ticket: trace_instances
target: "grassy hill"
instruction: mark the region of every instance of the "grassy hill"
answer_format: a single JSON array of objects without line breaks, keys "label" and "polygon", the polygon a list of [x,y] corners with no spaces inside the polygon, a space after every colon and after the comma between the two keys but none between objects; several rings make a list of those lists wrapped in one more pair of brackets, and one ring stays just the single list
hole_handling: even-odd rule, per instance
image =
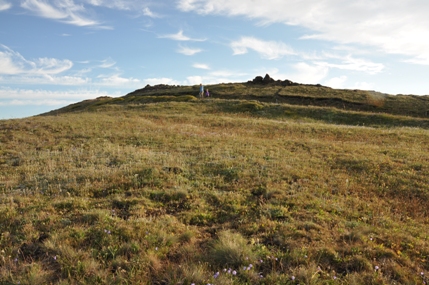
[{"label": "grassy hill", "polygon": [[359,90],[338,90],[320,86],[277,83],[263,84],[249,83],[209,85],[213,98],[196,99],[197,86],[149,86],[119,98],[101,98],[85,101],[39,116],[15,120],[0,120],[0,284],[382,284],[422,284],[429,282],[429,209],[429,140],[426,97],[389,95]]}]

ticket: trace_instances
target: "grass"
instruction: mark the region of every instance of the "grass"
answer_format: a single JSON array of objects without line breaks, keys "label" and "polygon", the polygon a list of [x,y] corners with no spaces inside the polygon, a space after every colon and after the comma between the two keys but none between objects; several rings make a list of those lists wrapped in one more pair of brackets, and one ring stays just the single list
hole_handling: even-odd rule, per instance
[{"label": "grass", "polygon": [[[248,100],[174,100],[165,96],[161,102],[113,102],[76,108],[81,111],[21,119],[0,121],[0,283],[11,284],[327,284],[422,284],[429,273],[428,186],[429,162],[427,120],[413,117],[348,111],[330,107],[305,107]],[[228,90],[236,87],[226,84],[220,87]]]},{"label": "grass", "polygon": [[[344,111],[351,111],[370,112],[376,114],[389,114],[397,116],[404,116],[422,118],[428,118],[429,106],[429,96],[400,95],[391,95],[368,90],[333,89],[319,85],[313,85],[297,84],[285,86],[280,82],[272,84],[264,85],[248,83],[223,83],[206,86],[210,91],[211,97],[228,101],[235,100],[255,101],[269,103],[275,103],[305,106],[329,107]],[[117,98],[103,97],[92,100],[88,100],[71,105],[49,113],[56,114],[64,112],[84,110],[94,110],[101,106],[114,104],[118,105],[143,104],[167,101],[186,102],[195,101],[200,86],[177,86],[160,85],[156,86],[149,86],[132,92],[122,97]]]}]

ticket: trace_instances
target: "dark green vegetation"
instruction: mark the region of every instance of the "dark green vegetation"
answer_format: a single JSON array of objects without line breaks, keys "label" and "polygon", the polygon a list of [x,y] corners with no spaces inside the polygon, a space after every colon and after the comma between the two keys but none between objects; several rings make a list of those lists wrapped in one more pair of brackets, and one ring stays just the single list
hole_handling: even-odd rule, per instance
[{"label": "dark green vegetation", "polygon": [[78,103],[45,115],[25,119],[0,121],[0,284],[323,284],[422,284],[429,273],[429,140],[426,97],[385,95],[364,91],[336,90],[324,87],[303,85],[295,86],[240,84],[209,85],[213,98],[196,100],[197,87],[174,87],[144,88],[120,98],[102,98]]}]

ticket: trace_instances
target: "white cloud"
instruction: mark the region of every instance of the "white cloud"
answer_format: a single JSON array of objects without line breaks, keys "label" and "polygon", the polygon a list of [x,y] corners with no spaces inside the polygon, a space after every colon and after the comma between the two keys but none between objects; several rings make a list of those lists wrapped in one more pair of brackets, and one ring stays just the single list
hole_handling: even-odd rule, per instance
[{"label": "white cloud", "polygon": [[0,51],[0,74],[16,74],[21,73],[22,67],[21,67],[13,61],[13,56],[17,56],[20,54],[15,54],[8,51]]},{"label": "white cloud", "polygon": [[73,63],[69,60],[60,60],[52,58],[40,58],[35,61],[36,67],[36,73],[44,75],[57,74],[58,74],[70,69],[73,65]]},{"label": "white cloud", "polygon": [[359,58],[355,58],[350,55],[344,56],[335,55],[331,54],[325,54],[325,59],[332,60],[337,60],[341,63],[334,63],[322,61],[315,61],[314,63],[317,65],[344,70],[348,70],[365,72],[369,74],[375,74],[379,73],[383,71],[385,67],[382,63],[375,63],[368,60]]},{"label": "white cloud", "polygon": [[[0,75],[5,75],[0,78],[0,83],[5,84],[22,84],[45,85],[72,86],[86,85],[99,86],[106,86],[118,88],[123,87],[141,87],[141,80],[134,78],[124,78],[118,74],[110,75],[99,75],[91,79],[88,74],[93,71],[93,68],[82,69],[79,71],[70,71],[74,64],[68,59],[63,60],[52,58],[40,58],[33,60],[28,60],[18,53],[3,45],[0,45]],[[108,58],[100,62],[96,67],[105,69],[112,68],[116,63],[113,59]],[[68,74],[60,75],[68,70]],[[80,62],[86,64],[90,62]]]},{"label": "white cloud", "polygon": [[242,37],[240,40],[231,42],[230,46],[233,49],[234,55],[246,54],[250,48],[258,53],[259,53],[261,57],[267,59],[271,60],[275,59],[279,59],[286,55],[293,55],[296,53],[289,46],[281,42],[271,41],[264,41],[257,39],[253,37]]},{"label": "white cloud", "polygon": [[196,85],[202,83],[203,83],[203,77],[201,76],[188,76],[187,79],[188,84],[192,85]]},{"label": "white cloud", "polygon": [[4,102],[0,102],[0,106],[59,106],[68,105],[74,103],[74,101],[62,100],[48,100],[44,99],[42,100],[13,100]]},{"label": "white cloud", "polygon": [[332,78],[326,81],[322,84],[333,88],[344,88],[345,85],[344,84],[347,80],[347,76],[343,76],[337,77]]},{"label": "white cloud", "polygon": [[[67,90],[63,91],[57,90],[58,91],[44,90],[16,89],[8,88],[0,88],[0,99],[4,105],[9,104],[18,104],[18,102],[25,103],[31,105],[37,104],[38,105],[42,105],[48,102],[59,101],[64,102],[68,102],[87,99],[91,99],[96,98],[102,96],[118,96],[121,94],[115,93],[109,93],[104,91],[96,90]],[[34,102],[30,104],[29,102]]]},{"label": "white cloud", "polygon": [[194,65],[193,63],[193,67],[199,69],[209,70],[211,68],[206,64],[195,63]]},{"label": "white cloud", "polygon": [[139,79],[131,78],[124,78],[117,74],[109,76],[105,76],[101,75],[97,77],[101,79],[101,83],[94,83],[97,85],[107,86],[114,87],[122,87],[126,86],[127,87],[136,86],[140,86],[141,82]]},{"label": "white cloud", "polygon": [[307,63],[301,62],[294,65],[293,64],[293,68],[296,72],[285,77],[295,82],[303,82],[309,84],[315,84],[319,83],[327,76],[329,72],[329,68],[325,66],[315,65],[311,65]]},{"label": "white cloud", "polygon": [[238,73],[231,70],[218,70],[210,72],[210,76],[218,78],[218,77],[229,78],[239,77],[240,75]]},{"label": "white cloud", "polygon": [[69,60],[62,60],[51,58],[40,58],[33,61],[28,60],[18,53],[3,45],[0,45],[0,74],[11,75],[23,74],[42,75],[46,75],[46,76],[58,74],[65,71],[70,69],[74,64]]},{"label": "white cloud", "polygon": [[230,16],[244,16],[265,23],[281,23],[305,27],[313,32],[302,39],[315,39],[326,40],[342,44],[355,44],[376,49],[385,53],[406,55],[410,57],[410,62],[416,63],[429,64],[429,19],[428,15],[429,9],[429,2],[425,0],[379,0],[375,1],[363,0],[348,1],[338,0],[286,0],[282,1],[276,0],[266,0],[262,2],[252,2],[251,6],[248,2],[238,0],[178,0],[177,5],[178,9],[189,12],[195,12],[202,15],[215,14]]},{"label": "white cloud", "polygon": [[207,39],[194,39],[184,35],[183,32],[183,30],[179,30],[179,32],[175,34],[170,34],[158,36],[160,38],[165,38],[178,41],[204,41]]},{"label": "white cloud", "polygon": [[179,47],[177,51],[179,53],[190,56],[201,52],[203,50],[196,48],[190,48],[185,46],[179,45]]},{"label": "white cloud", "polygon": [[104,60],[103,60],[99,66],[101,68],[108,68],[113,67],[116,63],[113,59],[109,58],[108,58]]},{"label": "white cloud", "polygon": [[134,1],[114,0],[115,1],[109,0],[86,0],[84,1],[91,5],[96,6],[106,7],[112,9],[126,10],[130,10],[131,9],[131,5]]},{"label": "white cloud", "polygon": [[184,84],[187,85],[194,85],[202,83],[206,85],[207,84],[227,83],[232,82],[238,82],[242,81],[243,82],[248,80],[249,74],[235,71],[231,70],[215,70],[203,75],[188,76]]},{"label": "white cloud", "polygon": [[374,85],[370,83],[366,82],[357,82],[354,84],[354,88],[356,89],[365,90],[372,90],[374,89]]},{"label": "white cloud", "polygon": [[143,10],[143,15],[148,16],[146,17],[157,18],[161,18],[161,16],[159,14],[155,13],[148,8],[150,7],[144,7]]},{"label": "white cloud", "polygon": [[0,83],[5,84],[25,84],[42,85],[73,86],[77,86],[91,83],[91,79],[83,77],[73,76],[57,76],[45,75],[41,76],[32,74],[33,75],[28,75],[10,76],[0,77]]},{"label": "white cloud", "polygon": [[75,4],[73,0],[59,0],[50,2],[45,0],[24,0],[21,5],[21,7],[28,10],[41,17],[60,21],[69,24],[79,26],[95,26],[99,24],[97,21],[89,19],[83,15],[86,12],[84,6]]},{"label": "white cloud", "polygon": [[180,85],[180,82],[170,78],[148,78],[143,80],[144,84],[155,85],[161,84],[176,85]]},{"label": "white cloud", "polygon": [[4,11],[10,9],[12,6],[12,4],[6,1],[0,0],[0,11]]}]

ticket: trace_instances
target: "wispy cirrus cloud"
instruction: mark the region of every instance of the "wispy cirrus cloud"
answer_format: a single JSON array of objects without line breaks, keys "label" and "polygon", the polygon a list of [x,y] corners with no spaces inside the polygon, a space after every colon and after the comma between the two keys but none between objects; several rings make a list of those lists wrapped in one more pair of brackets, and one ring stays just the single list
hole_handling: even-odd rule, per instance
[{"label": "wispy cirrus cloud", "polygon": [[10,9],[12,6],[13,5],[9,2],[2,0],[0,0],[0,11],[4,11]]},{"label": "wispy cirrus cloud", "polygon": [[141,10],[143,11],[143,15],[151,18],[161,18],[163,17],[159,14],[154,12],[148,7],[145,7]]},{"label": "wispy cirrus cloud", "polygon": [[195,54],[199,53],[203,50],[202,49],[196,48],[190,48],[185,46],[179,45],[179,49],[178,47],[177,52],[186,55],[191,56]]},{"label": "wispy cirrus cloud", "polygon": [[90,5],[104,7],[112,9],[125,10],[129,10],[135,6],[133,5],[137,2],[136,1],[130,0],[82,0]]},{"label": "wispy cirrus cloud", "polygon": [[262,4],[255,3],[251,5],[244,1],[238,0],[177,0],[177,9],[188,12],[193,12],[203,15],[213,14],[229,16],[244,16],[257,21],[262,24],[281,23],[291,26],[301,26],[308,30],[307,34],[300,37],[304,39],[322,40],[342,44],[353,44],[390,54],[406,55],[409,63],[429,64],[429,21],[428,13],[429,9],[429,2],[425,0],[382,0],[376,1],[358,0],[354,1],[332,0],[303,0],[299,1],[291,0],[280,1],[276,0],[267,0]]},{"label": "wispy cirrus cloud", "polygon": [[25,59],[22,55],[3,45],[0,45],[0,74],[9,75],[16,75],[21,74],[30,75],[28,74],[37,75],[55,75],[63,72],[70,69],[73,65],[72,61],[65,59],[66,60],[61,60],[53,58],[40,58],[33,60],[29,60]]},{"label": "wispy cirrus cloud", "polygon": [[[322,61],[317,61],[313,62],[317,65],[331,68],[335,68],[343,70],[348,70],[364,72],[370,74],[376,74],[382,72],[385,68],[384,64],[378,63],[373,62],[368,60],[359,58],[355,58],[350,55],[344,57],[340,57],[334,56],[341,61],[337,63]],[[332,59],[332,56],[328,56],[327,59]]]},{"label": "wispy cirrus cloud", "polygon": [[21,7],[25,9],[38,16],[45,18],[59,21],[64,23],[73,25],[78,26],[98,26],[100,23],[97,21],[89,18],[86,14],[86,10],[83,4],[77,4],[72,0],[59,0],[55,1],[41,0],[25,0],[21,3]]},{"label": "wispy cirrus cloud", "polygon": [[[40,58],[29,60],[24,57],[19,53],[3,45],[0,45],[0,83],[17,84],[47,85],[68,86],[82,86],[86,85],[97,86],[106,86],[119,88],[132,86],[138,88],[141,84],[141,80],[131,77],[127,78],[122,76],[115,66],[116,62],[110,57],[104,60],[92,63],[87,61],[79,62],[79,64],[92,65],[80,70],[71,70],[74,65],[72,61],[66,59],[62,60],[53,58]],[[95,72],[96,69],[113,69],[114,74],[106,75],[101,74],[97,75]]]},{"label": "wispy cirrus cloud", "polygon": [[178,41],[206,41],[206,39],[202,39],[192,38],[184,35],[184,34],[183,30],[179,30],[178,33],[174,34],[161,35],[157,37],[160,38],[164,38],[173,40]]},{"label": "wispy cirrus cloud", "polygon": [[106,59],[101,61],[101,64],[97,67],[104,68],[110,68],[116,65],[116,63],[113,59],[109,57],[109,58]]},{"label": "wispy cirrus cloud", "polygon": [[265,41],[252,37],[241,37],[241,39],[230,43],[230,46],[233,50],[234,55],[240,55],[248,53],[249,49],[253,50],[260,54],[261,57],[270,60],[279,59],[286,55],[292,55],[296,54],[291,47],[281,42],[271,41]]}]

